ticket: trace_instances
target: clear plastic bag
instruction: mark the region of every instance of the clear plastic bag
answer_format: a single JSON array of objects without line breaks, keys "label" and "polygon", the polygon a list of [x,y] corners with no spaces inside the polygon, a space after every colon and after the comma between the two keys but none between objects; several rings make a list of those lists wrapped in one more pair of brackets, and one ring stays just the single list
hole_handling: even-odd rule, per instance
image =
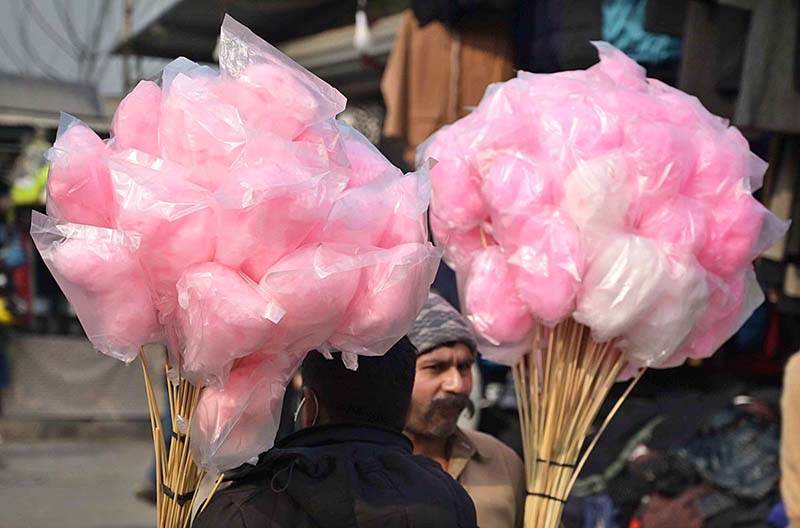
[{"label": "clear plastic bag", "polygon": [[117,206],[117,226],[121,229],[138,233],[142,239],[137,253],[150,280],[155,294],[159,297],[175,297],[175,284],[184,270],[193,264],[212,260],[215,252],[216,236],[216,223],[210,195],[206,190],[191,183],[183,175],[189,170],[177,164],[153,157],[137,151],[130,150],[114,155],[109,161],[114,196]]},{"label": "clear plastic bag", "polygon": [[45,155],[50,162],[47,186],[47,211],[50,216],[67,222],[112,228],[114,216],[113,203],[108,168],[103,162],[108,153],[108,146],[86,125],[79,120],[67,114],[62,114],[55,144]]},{"label": "clear plastic bag", "polygon": [[247,123],[258,126],[266,122],[277,133],[291,137],[296,136],[307,126],[333,117],[344,110],[346,103],[344,96],[322,80],[312,74],[261,39],[231,17],[226,15],[223,22],[219,44],[220,68],[224,79],[235,79],[236,83],[222,83],[220,94],[239,108]]},{"label": "clear plastic bag", "polygon": [[137,358],[143,345],[163,341],[163,336],[151,295],[136,253],[139,242],[135,234],[104,228],[58,222],[34,211],[32,218],[31,235],[39,253],[75,311],[89,339],[98,351],[125,362],[131,362]]},{"label": "clear plastic bag", "polygon": [[284,314],[284,310],[254,282],[245,276],[229,268],[213,262],[194,265],[186,270],[177,283],[178,306],[175,315],[176,329],[182,352],[181,366],[185,377],[196,385],[221,385],[235,360],[257,351],[268,341]]},{"label": "clear plastic bag", "polygon": [[328,341],[333,348],[340,351],[363,355],[382,355],[410,330],[417,315],[425,304],[429,288],[436,274],[441,255],[440,251],[429,243],[421,244],[412,243],[397,246],[388,250],[381,250],[369,255],[369,263],[365,266],[359,286],[342,322]]},{"label": "clear plastic bag", "polygon": [[240,465],[272,447],[280,422],[282,402],[287,385],[302,361],[303,355],[293,355],[280,352],[258,352],[237,361],[223,387],[206,387],[201,394],[191,426],[191,446],[195,462],[206,471],[224,472]]},{"label": "clear plastic bag", "polygon": [[314,244],[299,248],[271,267],[260,281],[262,287],[286,312],[275,334],[266,344],[271,349],[302,353],[317,347],[326,341],[342,323],[347,309],[355,295],[361,281],[362,271],[365,263],[358,246],[327,244]]}]

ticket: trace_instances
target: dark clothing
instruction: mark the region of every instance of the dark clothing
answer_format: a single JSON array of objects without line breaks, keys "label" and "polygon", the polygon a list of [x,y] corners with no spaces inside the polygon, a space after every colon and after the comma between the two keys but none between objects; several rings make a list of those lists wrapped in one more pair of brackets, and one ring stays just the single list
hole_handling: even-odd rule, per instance
[{"label": "dark clothing", "polygon": [[473,528],[477,526],[474,505],[464,489],[434,461],[426,457],[413,455],[411,442],[400,433],[369,426],[332,425],[304,429],[287,437],[263,455],[257,465],[233,475],[231,484],[217,493],[204,512],[197,517],[193,528],[303,528],[307,527],[326,528],[462,527]]}]

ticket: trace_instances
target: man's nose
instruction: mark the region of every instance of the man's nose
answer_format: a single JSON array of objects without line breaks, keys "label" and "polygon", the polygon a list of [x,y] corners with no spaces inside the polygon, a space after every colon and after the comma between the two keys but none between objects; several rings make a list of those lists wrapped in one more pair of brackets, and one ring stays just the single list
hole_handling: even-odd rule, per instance
[{"label": "man's nose", "polygon": [[464,378],[461,373],[456,367],[451,367],[445,374],[446,377],[443,384],[443,389],[448,392],[460,394],[464,393],[466,389],[466,384]]}]

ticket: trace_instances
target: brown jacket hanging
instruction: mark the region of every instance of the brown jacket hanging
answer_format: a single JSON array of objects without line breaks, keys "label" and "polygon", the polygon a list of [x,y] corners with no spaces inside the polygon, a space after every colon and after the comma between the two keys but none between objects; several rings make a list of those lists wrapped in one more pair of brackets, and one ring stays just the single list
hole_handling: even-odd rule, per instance
[{"label": "brown jacket hanging", "polygon": [[410,9],[405,12],[381,82],[381,87],[387,110],[383,135],[402,139],[406,146],[404,158],[413,165],[417,146],[440,127],[466,115],[480,100],[487,86],[491,83],[509,79],[514,75],[511,21],[489,16],[481,21],[480,26],[471,23],[452,30],[438,22],[432,22],[421,28]]}]

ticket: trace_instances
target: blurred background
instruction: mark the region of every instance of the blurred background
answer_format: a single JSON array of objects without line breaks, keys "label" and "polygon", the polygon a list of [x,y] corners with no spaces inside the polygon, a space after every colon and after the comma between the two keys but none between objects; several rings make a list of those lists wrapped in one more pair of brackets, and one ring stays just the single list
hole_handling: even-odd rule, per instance
[{"label": "blurred background", "polygon": [[[794,0],[187,0],[7,0],[0,3],[0,527],[144,527],[153,525],[154,510],[143,497],[152,449],[140,365],[127,366],[93,352],[69,306],[37,254],[28,235],[31,210],[43,211],[48,168],[43,155],[54,140],[62,110],[78,117],[106,138],[117,103],[141,79],[156,79],[166,63],[179,56],[214,64],[221,20],[226,12],[348,96],[348,108],[340,117],[359,129],[402,169],[412,167],[415,147],[437,128],[469,113],[489,84],[513,77],[517,69],[542,73],[588,67],[598,59],[589,41],[607,40],[647,67],[648,74],[697,96],[705,106],[742,129],[755,152],[771,164],[758,198],[781,218],[794,218],[800,207],[796,191],[800,161],[800,9]],[[756,264],[768,300],[714,358],[666,371],[648,372],[596,448],[568,504],[565,525],[588,527],[632,526],[645,498],[656,492],[677,504],[683,493],[702,485],[716,490],[698,507],[703,526],[765,526],[779,504],[780,399],[785,362],[800,346],[800,228],[792,227],[786,239]],[[479,413],[466,425],[490,432],[521,453],[513,389],[507,369],[482,361],[475,372],[481,381],[474,394]],[[454,277],[443,266],[434,286],[457,306]],[[668,514],[645,517],[644,527],[676,526]]]}]

